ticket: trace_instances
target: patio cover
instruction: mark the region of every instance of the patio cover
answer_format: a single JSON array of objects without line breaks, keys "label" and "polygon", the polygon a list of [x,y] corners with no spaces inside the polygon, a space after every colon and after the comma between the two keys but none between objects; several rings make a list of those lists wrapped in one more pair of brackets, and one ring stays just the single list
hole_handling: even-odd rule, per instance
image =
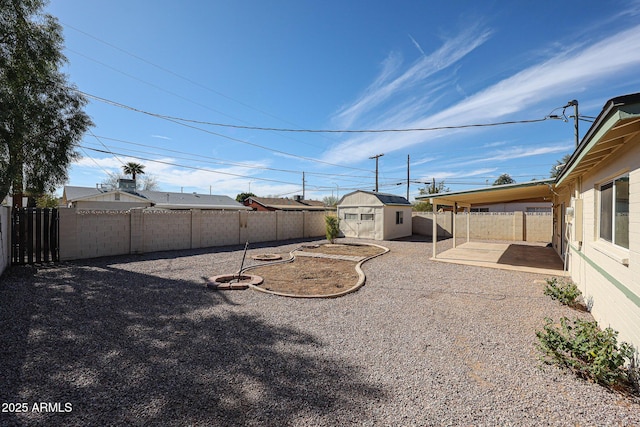
[{"label": "patio cover", "polygon": [[[484,204],[502,203],[525,202],[534,202],[551,201],[553,196],[553,188],[554,178],[540,180],[534,180],[522,183],[499,185],[463,191],[443,193],[420,196],[416,197],[417,200],[429,199],[433,207],[433,258],[436,258],[437,229],[436,218],[437,206],[450,206],[454,207],[453,211],[455,216],[459,208],[467,208],[467,243],[469,240],[469,215],[470,209],[473,205]],[[455,219],[453,222],[453,245],[455,248]]]}]

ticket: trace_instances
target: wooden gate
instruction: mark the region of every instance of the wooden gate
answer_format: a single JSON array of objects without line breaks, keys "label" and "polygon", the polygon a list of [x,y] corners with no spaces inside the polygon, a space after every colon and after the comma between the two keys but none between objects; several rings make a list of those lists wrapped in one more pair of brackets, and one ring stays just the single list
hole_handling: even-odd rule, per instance
[{"label": "wooden gate", "polygon": [[11,253],[12,264],[30,264],[46,262],[54,262],[59,261],[58,209],[40,208],[18,208],[12,210]]}]

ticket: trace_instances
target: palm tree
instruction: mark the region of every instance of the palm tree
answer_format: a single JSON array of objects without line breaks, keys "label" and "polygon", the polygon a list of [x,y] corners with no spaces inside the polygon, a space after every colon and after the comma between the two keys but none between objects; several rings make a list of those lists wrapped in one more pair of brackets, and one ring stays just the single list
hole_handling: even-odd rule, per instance
[{"label": "palm tree", "polygon": [[133,180],[135,180],[137,174],[145,174],[144,170],[145,166],[134,162],[129,162],[122,166],[124,174],[129,175],[131,175]]}]

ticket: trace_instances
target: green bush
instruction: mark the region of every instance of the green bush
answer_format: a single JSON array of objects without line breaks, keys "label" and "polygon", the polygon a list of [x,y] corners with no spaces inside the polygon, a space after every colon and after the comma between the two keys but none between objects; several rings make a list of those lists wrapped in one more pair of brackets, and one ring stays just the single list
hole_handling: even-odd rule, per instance
[{"label": "green bush", "polygon": [[546,279],[547,284],[545,287],[544,294],[552,297],[550,298],[557,300],[565,305],[571,306],[575,306],[577,303],[581,293],[577,286],[572,282],[565,282],[554,277],[550,279]]},{"label": "green bush", "polygon": [[[552,362],[569,368],[581,377],[586,378],[607,386],[618,385],[630,386],[634,384],[634,375],[638,376],[637,367],[633,365],[637,362],[635,349],[628,343],[617,344],[617,338],[618,332],[610,328],[601,331],[596,322],[577,319],[571,322],[564,316],[556,326],[552,319],[546,318],[544,330],[536,332],[539,342],[538,348],[544,352],[543,361]],[[628,364],[627,370],[624,364]]]},{"label": "green bush", "polygon": [[339,219],[337,216],[328,215],[325,216],[326,232],[326,238],[331,242],[329,243],[334,243],[336,238],[338,237],[340,232],[339,227]]}]

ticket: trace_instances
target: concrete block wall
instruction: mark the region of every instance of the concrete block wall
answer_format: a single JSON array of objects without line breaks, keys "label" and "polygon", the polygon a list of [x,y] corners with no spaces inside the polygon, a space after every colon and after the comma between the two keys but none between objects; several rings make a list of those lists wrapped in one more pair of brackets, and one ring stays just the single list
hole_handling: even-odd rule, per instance
[{"label": "concrete block wall", "polygon": [[[419,235],[432,236],[432,212],[412,212],[412,232]],[[452,212],[437,212],[436,216],[437,234],[438,238],[448,238],[452,236]]]},{"label": "concrete block wall", "polygon": [[553,217],[551,214],[525,213],[525,223],[526,227],[525,232],[525,240],[532,242],[551,242],[551,238],[553,231]]},{"label": "concrete block wall", "polygon": [[214,211],[206,210],[200,212],[200,247],[205,247],[224,246],[240,244],[240,211]]},{"label": "concrete block wall", "polygon": [[[483,240],[526,241],[539,242],[550,242],[552,233],[552,214],[526,214],[522,212],[509,212],[507,213],[471,213],[469,218],[470,230],[470,239]],[[428,236],[432,236],[432,213],[418,213],[414,212],[412,217],[413,233]],[[452,212],[443,212],[436,215],[438,238],[450,238],[453,232],[452,223]],[[461,213],[456,216],[456,237],[464,239],[467,235],[467,213]]]},{"label": "concrete block wall", "polygon": [[[323,218],[327,215],[325,212],[305,211],[304,214],[304,238],[312,237],[325,236],[326,232],[325,219]],[[328,214],[335,216],[335,212]]]},{"label": "concrete block wall", "polygon": [[277,215],[276,211],[265,212],[253,211],[240,211],[240,243],[243,243],[247,241],[254,242],[277,241]]},{"label": "concrete block wall", "polygon": [[113,255],[222,246],[241,244],[247,241],[251,243],[288,239],[325,236],[324,212],[283,212],[211,211],[194,210],[188,211],[171,211],[149,210],[138,208],[127,211],[103,210],[84,210],[72,208],[60,208],[60,260],[68,260],[90,258]]},{"label": "concrete block wall", "polygon": [[170,250],[190,249],[192,238],[191,233],[192,229],[191,224],[192,211],[175,211],[145,210],[143,213],[143,220],[144,252],[152,252]]},{"label": "concrete block wall", "polygon": [[294,238],[297,236],[304,236],[304,213],[300,211],[294,212],[276,211],[277,223],[277,240],[285,240]]},{"label": "concrete block wall", "polygon": [[130,252],[131,232],[131,224],[129,211],[119,211],[115,210],[101,211],[97,214],[93,211],[78,211],[72,208],[59,208],[60,260],[78,259],[121,254]]}]

